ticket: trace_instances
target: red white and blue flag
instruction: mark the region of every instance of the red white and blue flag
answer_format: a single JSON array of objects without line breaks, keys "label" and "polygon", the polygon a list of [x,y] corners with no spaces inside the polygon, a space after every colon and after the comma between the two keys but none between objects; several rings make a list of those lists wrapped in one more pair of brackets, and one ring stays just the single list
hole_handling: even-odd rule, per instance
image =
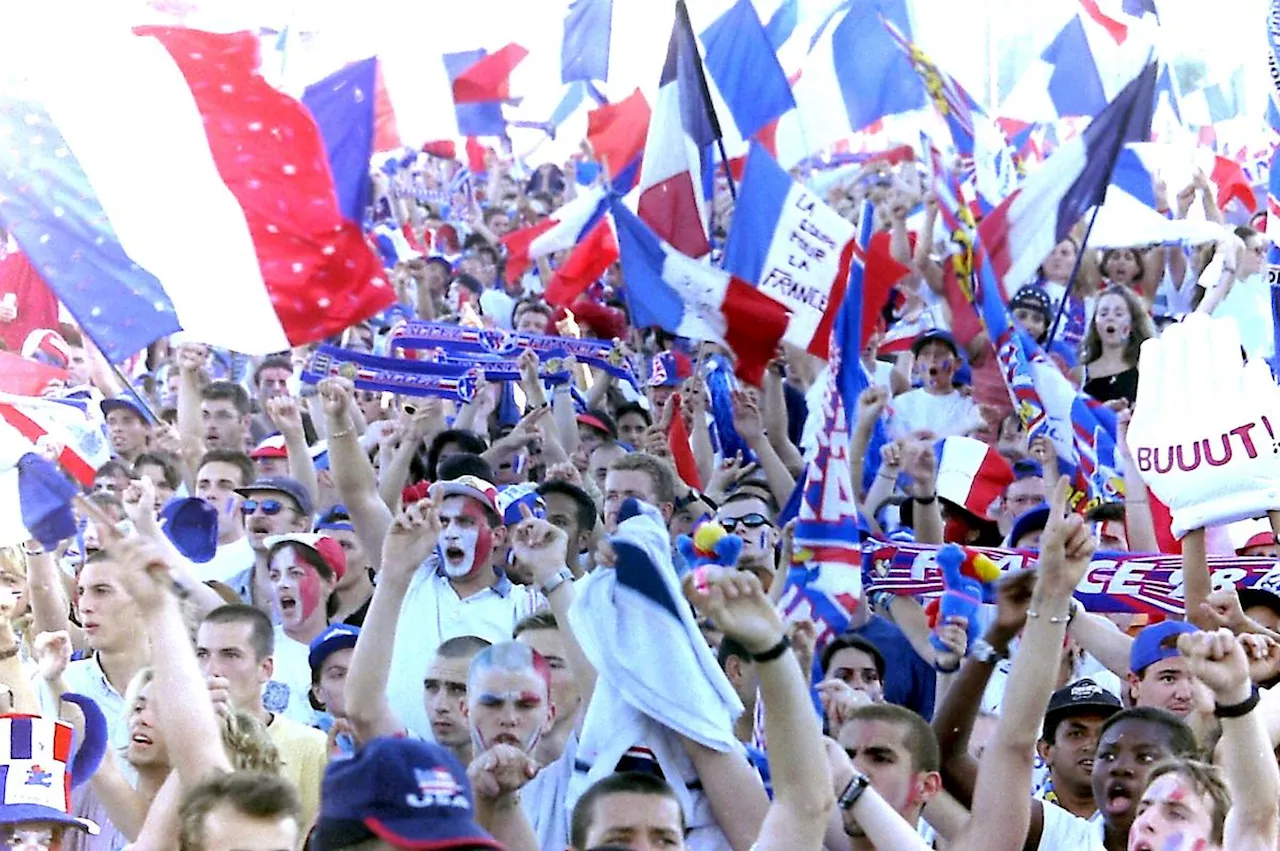
[{"label": "red white and blue flag", "polygon": [[568,305],[599,278],[619,257],[617,242],[608,214],[610,194],[603,186],[585,188],[580,194],[537,224],[511,232],[501,240],[508,253],[505,269],[508,282],[518,281],[538,259],[559,252],[572,251],[544,286],[547,300],[552,304]]},{"label": "red white and blue flag", "polygon": [[735,355],[737,375],[747,382],[759,385],[765,366],[775,355],[790,318],[787,308],[746,281],[683,254],[659,237],[616,198],[610,205],[617,232],[625,291],[634,327],[659,327],[670,333],[692,340],[717,342],[728,347]]},{"label": "red white and blue flag", "polygon": [[735,210],[734,221],[725,248],[723,264],[726,271],[757,286],[764,293],[792,311],[783,341],[826,359],[835,315],[844,297],[854,245],[854,226],[812,191],[792,179],[757,142],[751,146]]},{"label": "red white and blue flag", "polygon": [[333,334],[389,305],[395,299],[357,224],[341,215],[319,131],[303,104],[270,87],[257,73],[257,39],[246,33],[222,35],[182,29],[141,28],[106,32],[76,45],[78,62],[71,68],[62,49],[29,52],[23,86],[9,87],[0,98],[0,201],[0,224],[10,230],[48,284],[110,361],[120,362],[162,336],[184,329],[193,339],[251,354],[277,352]]}]

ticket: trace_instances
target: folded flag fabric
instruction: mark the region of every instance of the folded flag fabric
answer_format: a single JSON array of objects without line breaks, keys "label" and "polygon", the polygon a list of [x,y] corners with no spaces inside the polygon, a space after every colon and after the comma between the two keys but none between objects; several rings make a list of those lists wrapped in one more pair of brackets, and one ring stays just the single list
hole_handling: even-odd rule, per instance
[{"label": "folded flag fabric", "polygon": [[6,352],[0,352],[0,393],[6,393],[22,396],[39,396],[52,381],[66,381],[68,377],[67,371],[40,361]]},{"label": "folded flag fabric", "polygon": [[572,0],[566,15],[561,50],[561,83],[568,83],[576,81],[608,80],[611,35],[612,31],[612,0]]},{"label": "folded flag fabric", "polygon": [[506,101],[511,98],[510,77],[515,68],[528,56],[529,50],[518,44],[510,43],[492,54],[487,54],[453,79],[453,94],[456,105]]},{"label": "folded flag fabric", "polygon": [[606,215],[599,218],[571,249],[567,257],[555,269],[545,288],[544,297],[550,305],[569,307],[619,259],[619,249],[611,218]]},{"label": "folded flag fabric", "polygon": [[59,400],[48,400],[0,393],[0,427],[8,428],[27,442],[27,451],[34,451],[43,444],[61,448],[57,458],[63,469],[83,485],[92,485],[96,469],[110,460],[110,450],[100,425],[89,415],[86,404]]},{"label": "folded flag fabric", "polygon": [[607,172],[616,192],[625,194],[632,188],[639,176],[641,161],[653,111],[639,88],[623,100],[602,105],[588,113],[588,127],[586,137],[596,158],[607,167]]},{"label": "folded flag fabric", "polygon": [[608,192],[602,187],[587,187],[573,199],[535,225],[513,231],[501,239],[507,252],[506,275],[507,281],[513,283],[521,279],[538,258],[571,248],[589,233],[604,217],[608,208]]},{"label": "folded flag fabric", "polygon": [[1149,139],[1157,66],[1153,61],[1093,120],[1081,135],[1061,146],[1040,169],[1028,177],[1019,188],[986,217],[978,229],[1007,302],[1018,288],[1033,279],[1036,269],[1090,208],[1103,202],[1114,164],[1127,142],[1144,142]]},{"label": "folded flag fabric", "polygon": [[361,222],[371,199],[371,183],[369,179],[369,164],[374,152],[375,102],[377,87],[377,60],[371,57],[350,64],[306,88],[302,96],[302,102],[314,118],[322,136],[338,199],[338,207],[344,217],[350,221]]},{"label": "folded flag fabric", "polygon": [[[120,362],[160,337],[183,329],[194,339],[249,354],[268,354],[328,336],[388,306],[395,299],[356,223],[341,216],[320,133],[303,104],[270,87],[256,72],[257,41],[250,33],[222,35],[183,29],[108,30],[73,46],[92,74],[82,75],[62,60],[68,45],[50,43],[23,56],[6,55],[4,62],[20,61],[29,85],[0,97],[0,130],[11,142],[0,150],[0,223],[13,233],[40,274],[110,361]],[[199,228],[180,212],[200,210]]]},{"label": "folded flag fabric", "polygon": [[788,324],[790,311],[782,304],[740,278],[690,258],[656,236],[646,225],[617,199],[610,204],[618,235],[625,292],[635,327],[655,326],[687,339],[716,342],[729,347],[736,359],[736,373],[744,380],[759,386],[765,366],[774,356]]},{"label": "folded flag fabric", "polygon": [[854,247],[854,226],[807,188],[790,177],[760,144],[751,145],[723,260],[724,269],[739,278],[755,283],[759,290],[792,311],[784,341],[825,359],[828,353],[832,324],[844,296]]},{"label": "folded flag fabric", "polygon": [[1007,460],[994,449],[981,441],[967,436],[952,436],[936,443],[935,448],[938,463],[937,492],[939,497],[947,500],[978,517],[988,519],[988,512],[992,503],[1014,479],[1013,469]]}]

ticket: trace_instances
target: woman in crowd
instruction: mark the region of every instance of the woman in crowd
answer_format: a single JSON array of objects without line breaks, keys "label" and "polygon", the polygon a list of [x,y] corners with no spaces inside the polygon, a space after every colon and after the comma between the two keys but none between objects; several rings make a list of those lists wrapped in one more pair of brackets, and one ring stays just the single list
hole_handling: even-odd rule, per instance
[{"label": "woman in crowd", "polygon": [[1083,345],[1081,355],[1084,391],[1102,403],[1122,400],[1132,405],[1136,398],[1138,383],[1138,359],[1142,342],[1155,335],[1151,320],[1140,298],[1126,286],[1112,285],[1098,296],[1096,309]]}]

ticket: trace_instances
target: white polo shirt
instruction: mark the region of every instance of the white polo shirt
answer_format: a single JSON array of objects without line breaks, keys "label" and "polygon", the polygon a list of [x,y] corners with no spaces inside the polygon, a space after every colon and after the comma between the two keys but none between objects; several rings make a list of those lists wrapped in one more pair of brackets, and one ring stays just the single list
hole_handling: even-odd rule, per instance
[{"label": "white polo shirt", "polygon": [[397,627],[387,691],[390,706],[409,731],[431,742],[431,731],[424,701],[424,680],[427,667],[440,644],[451,638],[468,635],[478,636],[494,643],[511,640],[516,623],[542,605],[542,595],[531,587],[514,585],[504,574],[491,587],[464,599],[460,598],[445,576],[436,569],[437,561],[433,555],[415,574],[403,603]]}]

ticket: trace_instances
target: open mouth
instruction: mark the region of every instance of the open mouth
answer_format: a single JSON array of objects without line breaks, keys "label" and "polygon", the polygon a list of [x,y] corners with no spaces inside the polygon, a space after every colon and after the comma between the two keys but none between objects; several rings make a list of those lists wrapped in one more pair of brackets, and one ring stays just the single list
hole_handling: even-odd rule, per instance
[{"label": "open mouth", "polygon": [[1103,803],[1104,812],[1114,815],[1127,812],[1131,809],[1133,802],[1133,794],[1127,785],[1119,782],[1113,782],[1106,787]]},{"label": "open mouth", "polygon": [[291,615],[297,610],[297,600],[290,595],[281,595],[279,599],[279,603],[282,615],[287,616]]},{"label": "open mouth", "polygon": [[256,519],[249,522],[249,531],[253,534],[270,534],[272,530],[271,530],[269,522],[265,520]]},{"label": "open mouth", "polygon": [[1105,334],[1106,333],[1109,335],[1115,335],[1118,329],[1113,325],[1108,325],[1104,327]]},{"label": "open mouth", "polygon": [[460,562],[466,555],[465,550],[460,547],[454,546],[449,546],[445,548],[444,553],[446,560],[450,562]]},{"label": "open mouth", "polygon": [[1094,765],[1094,758],[1085,758],[1078,761],[1078,766],[1087,772],[1091,772]]},{"label": "open mouth", "polygon": [[154,745],[152,738],[143,733],[139,732],[133,734],[131,737],[131,743],[138,746],[147,747]]}]

